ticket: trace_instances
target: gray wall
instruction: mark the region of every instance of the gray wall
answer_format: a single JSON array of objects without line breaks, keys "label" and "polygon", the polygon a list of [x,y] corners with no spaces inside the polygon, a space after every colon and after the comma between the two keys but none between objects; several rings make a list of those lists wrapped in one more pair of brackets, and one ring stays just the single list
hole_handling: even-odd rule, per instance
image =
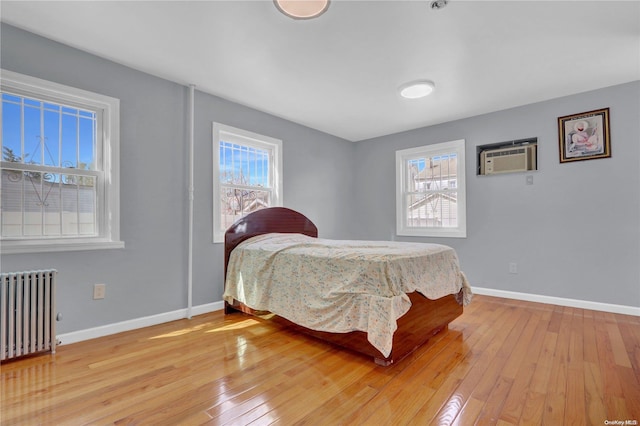
[{"label": "gray wall", "polygon": [[[402,239],[395,236],[395,150],[459,139],[466,139],[467,225],[467,239],[402,238],[403,240],[437,242],[453,246],[458,252],[463,269],[473,285],[493,289],[640,307],[640,81],[631,83],[374,139],[357,143],[356,202],[359,214],[355,231],[359,239]],[[557,117],[610,107],[612,158],[559,164]],[[537,136],[539,170],[533,173],[490,176],[476,176],[476,146],[481,145]],[[518,274],[508,274],[509,262],[518,263]],[[525,175],[533,175],[534,185],[525,185]]]},{"label": "gray wall", "polygon": [[[15,28],[1,24],[1,66],[5,69],[119,98],[121,102],[121,237],[126,246],[124,250],[105,250],[1,256],[1,271],[13,271],[53,267],[59,270],[57,308],[65,317],[58,325],[58,333],[65,333],[185,308],[187,304],[187,216],[188,158],[186,116],[188,88],[149,75]],[[284,204],[306,214],[317,223],[324,236],[336,238],[350,233],[349,224],[340,218],[350,217],[354,144],[201,92],[196,92],[195,139],[196,150],[195,183],[194,306],[220,301],[223,288],[223,245],[212,243],[212,120],[283,140],[284,178]],[[93,283],[105,283],[107,287],[105,300],[92,301]]]}]

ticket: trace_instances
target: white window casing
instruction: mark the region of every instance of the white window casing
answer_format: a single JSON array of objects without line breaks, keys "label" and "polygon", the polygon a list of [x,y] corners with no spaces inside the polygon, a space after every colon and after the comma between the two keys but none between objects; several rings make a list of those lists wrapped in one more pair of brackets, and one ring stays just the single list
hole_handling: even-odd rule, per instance
[{"label": "white window casing", "polygon": [[466,191],[465,168],[465,140],[456,140],[447,142],[396,151],[396,234],[403,236],[442,237],[466,238]]},{"label": "white window casing", "polygon": [[[10,179],[5,180],[5,174],[12,174],[17,179],[37,178],[25,183],[18,197],[7,193],[2,198],[6,204],[2,210],[2,219],[9,219],[9,214],[22,215],[17,226],[2,225],[1,249],[3,254],[121,248],[125,245],[120,239],[119,148],[119,99],[63,85],[1,69],[1,89],[5,106],[5,98],[21,98],[20,123],[10,123],[20,128],[22,148],[18,160],[5,158],[5,147],[9,147],[9,141],[3,141],[3,155],[2,159],[3,181],[7,186]],[[95,140],[90,166],[82,167],[79,159],[71,165],[62,163],[62,151],[68,148],[69,138],[62,136],[63,120],[69,110],[75,110],[77,126],[81,123],[92,122]],[[45,136],[40,135],[39,149],[43,159],[48,156],[53,162],[27,160],[30,149],[25,142],[27,102],[33,103],[40,102],[40,120],[44,123],[46,113],[60,115],[59,140],[52,146],[46,146]],[[77,223],[71,231],[65,228],[65,217],[70,213],[62,206],[68,198],[73,198],[75,184]],[[60,200],[52,212],[46,211],[48,205],[43,202],[45,187],[48,195],[51,190]],[[42,225],[33,227],[36,231],[24,231],[27,214],[31,219],[42,216]],[[29,212],[25,200],[35,194],[39,200],[40,212]],[[83,205],[88,205],[88,212],[81,216],[82,193],[86,199]],[[59,222],[52,225],[44,222],[60,214]],[[60,107],[52,113],[47,107]],[[21,206],[22,213],[12,211]],[[44,128],[43,123],[39,129],[41,134]],[[84,121],[88,114],[93,118]],[[53,196],[51,204],[56,204]],[[81,187],[91,189],[82,191]],[[3,127],[9,125],[3,121]],[[78,145],[74,149],[81,150]],[[15,139],[12,146],[16,147]],[[21,225],[22,231],[17,230]]]},{"label": "white window casing", "polygon": [[224,242],[224,232],[234,221],[255,210],[266,207],[282,206],[282,140],[214,122],[213,127],[213,243]]}]

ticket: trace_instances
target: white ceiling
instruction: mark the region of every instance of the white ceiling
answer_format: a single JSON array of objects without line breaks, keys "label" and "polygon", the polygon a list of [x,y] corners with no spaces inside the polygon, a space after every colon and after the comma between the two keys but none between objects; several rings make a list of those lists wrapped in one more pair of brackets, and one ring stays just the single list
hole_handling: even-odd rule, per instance
[{"label": "white ceiling", "polygon": [[[333,1],[327,12],[315,20],[293,20],[280,13],[271,1],[103,1],[99,2],[1,1],[1,20],[10,24],[180,84],[195,84],[197,89],[352,141],[357,141],[640,79],[640,1],[471,1],[451,0],[446,8],[432,11],[429,1]],[[402,83],[420,78],[435,81],[436,89],[431,96],[417,100],[403,100],[396,90]]]}]

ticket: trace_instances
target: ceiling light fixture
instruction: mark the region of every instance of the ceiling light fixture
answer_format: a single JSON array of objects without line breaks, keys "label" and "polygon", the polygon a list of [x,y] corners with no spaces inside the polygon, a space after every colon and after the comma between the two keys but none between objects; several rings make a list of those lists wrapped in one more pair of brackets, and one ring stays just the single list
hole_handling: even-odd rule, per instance
[{"label": "ceiling light fixture", "polygon": [[430,5],[431,9],[438,10],[439,10],[445,7],[448,3],[448,1],[446,0],[433,0]]},{"label": "ceiling light fixture", "polygon": [[425,80],[415,81],[403,85],[399,88],[401,96],[408,99],[416,99],[424,97],[430,94],[435,88],[435,84],[431,81]]},{"label": "ceiling light fixture", "polygon": [[330,0],[274,0],[274,3],[278,10],[290,18],[303,20],[316,18],[325,12],[329,6]]}]

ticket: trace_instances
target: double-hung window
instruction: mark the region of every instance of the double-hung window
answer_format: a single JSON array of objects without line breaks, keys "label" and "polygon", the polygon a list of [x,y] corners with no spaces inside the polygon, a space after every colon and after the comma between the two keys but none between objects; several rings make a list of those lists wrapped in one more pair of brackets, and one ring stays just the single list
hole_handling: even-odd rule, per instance
[{"label": "double-hung window", "polygon": [[450,237],[466,237],[465,156],[465,140],[459,140],[396,151],[396,204],[397,234],[411,236]]},{"label": "double-hung window", "polygon": [[3,253],[120,248],[125,245],[119,241],[119,181],[118,177],[119,131],[119,101],[113,98],[8,71],[2,69],[2,142],[0,201],[1,213],[0,233]]},{"label": "double-hung window", "polygon": [[213,123],[213,182],[214,195],[213,242],[223,242],[225,230],[237,220],[249,213],[263,208],[282,205],[282,141],[277,139],[217,123]]}]

